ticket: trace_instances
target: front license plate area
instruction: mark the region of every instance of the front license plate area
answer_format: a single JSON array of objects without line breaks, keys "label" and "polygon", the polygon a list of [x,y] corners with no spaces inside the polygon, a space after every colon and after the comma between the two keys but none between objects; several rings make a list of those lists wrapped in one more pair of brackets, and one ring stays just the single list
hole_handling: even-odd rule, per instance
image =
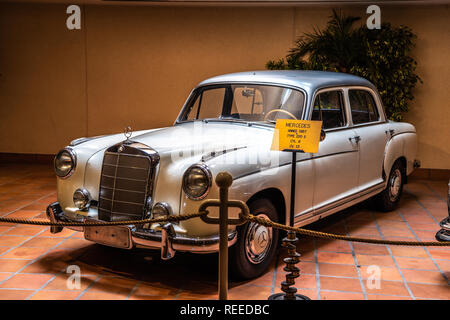
[{"label": "front license plate area", "polygon": [[85,231],[84,233],[85,239],[98,243],[105,245],[119,248],[130,249],[132,248],[131,231],[128,227],[122,226],[99,226],[97,227],[85,227]]}]

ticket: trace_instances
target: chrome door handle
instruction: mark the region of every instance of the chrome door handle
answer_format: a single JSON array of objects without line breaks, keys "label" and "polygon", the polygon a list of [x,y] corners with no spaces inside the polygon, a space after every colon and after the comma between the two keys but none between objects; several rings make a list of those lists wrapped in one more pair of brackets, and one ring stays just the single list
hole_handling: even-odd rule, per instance
[{"label": "chrome door handle", "polygon": [[354,138],[355,142],[359,143],[358,142],[362,139],[361,138],[360,136],[353,136],[355,137],[350,137],[349,139],[351,142]]}]

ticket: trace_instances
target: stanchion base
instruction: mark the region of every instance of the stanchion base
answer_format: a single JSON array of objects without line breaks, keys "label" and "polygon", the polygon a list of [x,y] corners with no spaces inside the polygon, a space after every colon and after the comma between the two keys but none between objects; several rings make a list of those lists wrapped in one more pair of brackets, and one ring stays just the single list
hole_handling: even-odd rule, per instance
[{"label": "stanchion base", "polygon": [[445,242],[449,242],[450,240],[450,231],[449,231],[442,229],[436,233],[435,237],[438,241]]},{"label": "stanchion base", "polygon": [[[286,294],[284,293],[278,293],[274,294],[271,294],[273,295],[269,296],[268,300],[284,300]],[[310,298],[304,295],[299,294],[295,294],[296,299],[294,300],[311,300]]]}]

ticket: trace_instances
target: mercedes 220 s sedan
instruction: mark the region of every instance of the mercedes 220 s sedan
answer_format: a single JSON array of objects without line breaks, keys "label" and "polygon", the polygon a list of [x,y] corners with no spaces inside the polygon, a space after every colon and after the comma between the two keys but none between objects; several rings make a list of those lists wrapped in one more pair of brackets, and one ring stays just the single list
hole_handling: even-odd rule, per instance
[{"label": "mercedes 220 s sedan", "polygon": [[[57,202],[50,205],[47,211],[52,221],[81,221],[92,220],[109,221],[132,220],[196,212],[204,199],[218,199],[218,188],[213,181],[218,172],[227,171],[233,176],[233,183],[229,192],[230,199],[242,200],[248,204],[252,214],[290,225],[289,213],[291,170],[291,153],[271,150],[276,119],[321,120],[323,133],[317,154],[297,153],[294,226],[303,226],[372,197],[377,207],[384,212],[394,209],[398,203],[408,176],[420,163],[416,160],[416,130],[412,124],[387,120],[379,94],[373,84],[362,78],[342,73],[309,71],[256,71],[216,76],[200,83],[190,94],[173,126],[164,128],[118,134],[76,139],[56,155],[54,163],[57,180]],[[108,246],[129,249],[137,247],[161,250],[162,259],[169,259],[178,251],[209,253],[218,251],[218,226],[204,223],[199,217],[177,223],[104,227],[70,227],[83,233],[86,239]],[[236,277],[251,278],[261,275],[269,265],[276,252],[280,236],[279,231],[252,223],[229,228],[230,268]],[[218,208],[210,208],[210,215],[218,214]],[[62,227],[52,227],[52,232],[61,231]],[[230,209],[231,216],[237,213]]]}]

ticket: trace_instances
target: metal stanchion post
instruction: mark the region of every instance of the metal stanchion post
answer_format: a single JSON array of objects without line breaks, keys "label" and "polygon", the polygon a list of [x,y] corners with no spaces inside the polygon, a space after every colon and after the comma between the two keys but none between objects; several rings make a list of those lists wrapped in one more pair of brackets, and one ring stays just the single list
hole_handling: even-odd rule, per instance
[{"label": "metal stanchion post", "polygon": [[[219,207],[219,218],[209,217],[208,211],[206,215],[201,215],[200,217],[205,223],[212,224],[219,224],[219,269],[218,282],[219,300],[227,300],[228,292],[228,225],[242,225],[248,221],[243,217],[249,216],[249,211],[248,207],[244,202],[237,200],[228,200],[228,190],[231,185],[233,180],[231,175],[226,172],[219,172],[216,177],[216,183],[219,188],[219,195],[220,199],[210,199],[203,201],[199,208],[199,212],[207,211],[207,207]],[[228,208],[230,207],[239,208],[241,211],[238,218],[228,218]]]},{"label": "metal stanchion post", "polygon": [[219,198],[220,202],[219,213],[219,300],[227,300],[228,294],[228,189],[232,183],[232,179],[231,175],[227,174],[217,175],[216,182],[219,187]]}]

